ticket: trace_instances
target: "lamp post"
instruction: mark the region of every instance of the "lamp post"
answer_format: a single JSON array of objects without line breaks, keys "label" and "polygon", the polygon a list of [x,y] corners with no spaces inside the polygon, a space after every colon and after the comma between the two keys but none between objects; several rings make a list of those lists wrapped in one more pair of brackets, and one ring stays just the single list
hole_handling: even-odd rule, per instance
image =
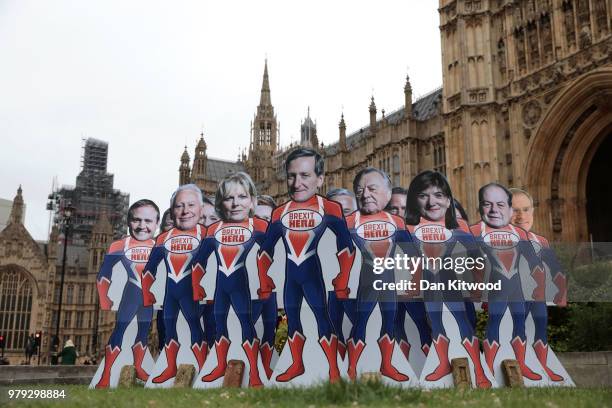
[{"label": "lamp post", "polygon": [[62,221],[64,229],[64,242],[62,264],[60,282],[57,317],[54,338],[52,342],[52,348],[53,350],[51,360],[51,364],[57,364],[59,348],[59,335],[63,295],[63,291],[65,276],[66,263],[68,240],[69,240],[71,219],[74,209],[69,202],[68,204],[63,207],[62,214]]}]

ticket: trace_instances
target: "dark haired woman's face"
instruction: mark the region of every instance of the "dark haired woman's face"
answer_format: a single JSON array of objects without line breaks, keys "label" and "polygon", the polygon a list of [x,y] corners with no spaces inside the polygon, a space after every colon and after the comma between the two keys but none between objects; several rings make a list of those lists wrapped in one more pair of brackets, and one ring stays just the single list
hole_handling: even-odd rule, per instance
[{"label": "dark haired woman's face", "polygon": [[450,204],[450,199],[438,186],[432,186],[422,191],[417,194],[417,203],[421,216],[431,221],[443,221]]}]

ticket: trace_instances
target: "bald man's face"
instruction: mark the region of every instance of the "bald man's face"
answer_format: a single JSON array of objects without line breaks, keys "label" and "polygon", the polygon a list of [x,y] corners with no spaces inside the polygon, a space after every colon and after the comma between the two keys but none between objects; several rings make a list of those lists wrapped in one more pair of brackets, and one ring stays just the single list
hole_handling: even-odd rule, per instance
[{"label": "bald man's face", "polygon": [[515,225],[520,227],[526,230],[526,231],[530,231],[533,225],[534,209],[531,200],[525,194],[517,193],[513,195],[512,200],[512,204],[513,214],[511,222]]},{"label": "bald man's face", "polygon": [[508,203],[508,195],[504,190],[496,186],[490,186],[483,192],[483,201],[481,204],[481,217],[484,222],[491,227],[496,228],[501,228],[507,226],[510,222],[512,214],[512,207]]}]

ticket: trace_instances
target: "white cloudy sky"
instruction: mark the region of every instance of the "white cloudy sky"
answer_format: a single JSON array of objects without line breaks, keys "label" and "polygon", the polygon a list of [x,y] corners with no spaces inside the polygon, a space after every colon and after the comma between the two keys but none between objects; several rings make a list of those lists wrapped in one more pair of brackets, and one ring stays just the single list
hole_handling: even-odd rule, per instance
[{"label": "white cloudy sky", "polygon": [[392,111],[403,105],[403,85],[408,71],[416,97],[441,86],[441,58],[437,1],[379,0],[240,1],[40,0],[0,0],[0,90],[0,197],[13,199],[17,186],[22,183],[27,207],[26,226],[36,239],[46,239],[48,219],[45,204],[54,176],[63,184],[74,184],[80,165],[82,137],[95,137],[109,142],[109,171],[115,174],[115,187],[131,194],[131,201],[148,196],[165,206],[169,195],[178,182],[178,160],[186,143],[191,154],[203,125],[209,157],[232,159],[248,144],[250,126],[259,98],[264,61],[268,57],[272,99],[280,125],[282,146],[299,138],[299,125],[309,105],[312,117],[317,121],[319,137],[326,144],[337,140],[339,115],[343,109],[349,133],[368,123],[368,108],[372,91],[379,110]]}]

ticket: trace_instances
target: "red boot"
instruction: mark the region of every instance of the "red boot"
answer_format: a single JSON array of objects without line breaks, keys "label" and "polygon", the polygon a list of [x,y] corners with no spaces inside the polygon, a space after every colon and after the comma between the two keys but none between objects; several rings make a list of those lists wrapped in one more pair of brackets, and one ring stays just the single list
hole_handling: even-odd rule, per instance
[{"label": "red boot", "polygon": [[303,350],[305,342],[305,337],[300,333],[296,331],[293,336],[294,337],[288,339],[288,341],[292,357],[292,363],[288,369],[283,373],[276,377],[276,381],[281,382],[285,382],[289,381],[298,376],[304,374],[304,367],[302,358]]},{"label": "red boot", "polygon": [[163,383],[168,380],[175,377],[177,372],[177,367],[176,360],[180,345],[176,340],[172,339],[169,344],[165,345],[166,358],[167,362],[167,366],[165,370],[158,376],[151,381],[154,383]]},{"label": "red boot", "polygon": [[273,354],[273,349],[270,344],[266,342],[260,346],[260,353],[263,367],[267,378],[270,379],[272,375],[273,371],[271,368],[271,362]]},{"label": "red boot", "polygon": [[427,357],[429,353],[430,349],[430,348],[429,344],[423,344],[421,348],[425,356]]},{"label": "red boot", "polygon": [[544,344],[541,340],[536,341],[533,346],[533,347],[538,360],[542,366],[545,370],[550,379],[555,382],[559,382],[565,380],[562,376],[555,373],[549,368],[547,364],[548,350],[548,344]]},{"label": "red boot", "polygon": [[344,360],[346,355],[347,347],[346,349],[346,344],[340,341],[338,341],[338,354],[342,360]]},{"label": "red boot", "polygon": [[378,340],[378,344],[380,349],[381,355],[381,363],[380,370],[381,374],[394,380],[400,382],[408,381],[409,377],[404,374],[399,372],[392,364],[392,359],[394,347],[394,341],[390,339],[388,335],[386,334]]},{"label": "red boot", "polygon": [[447,375],[451,373],[451,368],[448,357],[449,339],[440,333],[438,337],[436,340],[432,340],[439,360],[439,364],[434,371],[426,376],[426,381],[436,381]]},{"label": "red boot", "polygon": [[142,364],[147,348],[148,347],[143,346],[141,342],[138,342],[132,347],[136,377],[140,380],[144,382],[148,381],[149,374],[142,368]]},{"label": "red boot", "polygon": [[500,346],[499,346],[498,342],[494,340],[491,345],[488,339],[483,340],[483,346],[485,358],[487,364],[492,374],[495,375],[494,366],[494,362],[495,358]]},{"label": "red boot", "polygon": [[340,380],[340,375],[338,366],[337,361],[337,355],[338,341],[336,335],[332,334],[329,339],[322,337],[319,339],[319,343],[325,354],[328,361],[329,367],[329,379],[330,383],[334,383]]},{"label": "red boot", "polygon": [[110,387],[110,380],[111,370],[114,362],[122,350],[117,346],[112,350],[110,345],[107,345],[105,349],[104,366],[103,372],[100,379],[95,388],[99,389],[106,388]]},{"label": "red boot", "polygon": [[193,344],[191,348],[193,353],[195,357],[199,368],[198,367],[198,372],[201,370],[205,362],[208,352],[208,346],[206,342],[202,341],[199,345],[197,344]]},{"label": "red boot", "polygon": [[354,339],[350,338],[347,342],[348,350],[348,367],[347,374],[351,380],[356,380],[356,368],[361,354],[365,348],[365,344],[362,340],[358,340],[356,345],[354,342]]},{"label": "red boot", "polygon": [[254,339],[251,345],[247,340],[242,345],[248,360],[249,364],[249,387],[256,388],[263,387],[259,374],[258,367],[259,339]]},{"label": "red boot", "polygon": [[226,337],[221,337],[221,339],[215,342],[215,349],[217,357],[217,366],[208,374],[202,377],[202,381],[207,382],[211,382],[223,376],[224,376],[227,366],[227,356],[229,348],[231,343]]},{"label": "red boot", "polygon": [[476,386],[479,388],[491,388],[492,384],[488,379],[485,374],[483,368],[481,364],[480,357],[479,340],[474,335],[471,341],[465,338],[462,343],[464,347],[468,353],[473,363],[474,367]]},{"label": "red boot", "polygon": [[402,340],[399,341],[399,347],[402,352],[404,355],[407,361],[409,361],[410,345],[408,342],[402,339]]},{"label": "red boot", "polygon": [[530,368],[526,366],[525,362],[526,346],[526,342],[521,340],[517,335],[511,342],[512,347],[514,351],[517,361],[521,370],[521,374],[526,378],[530,380],[536,381],[541,380],[541,376],[530,369]]}]

